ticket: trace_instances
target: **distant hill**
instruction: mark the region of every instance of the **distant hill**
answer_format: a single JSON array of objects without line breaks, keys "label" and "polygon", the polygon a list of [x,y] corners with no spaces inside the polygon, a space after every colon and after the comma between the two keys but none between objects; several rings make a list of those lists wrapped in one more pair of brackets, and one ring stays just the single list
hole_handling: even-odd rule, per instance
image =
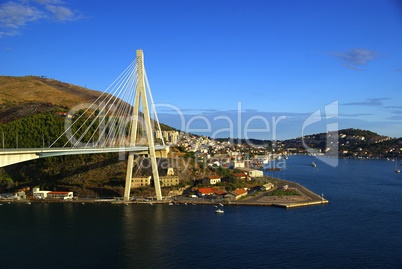
[{"label": "distant hill", "polygon": [[33,76],[20,77],[0,76],[0,124],[6,123],[29,115],[52,111],[59,108],[66,109],[70,108],[78,104],[86,102],[93,102],[102,93],[97,91],[91,90],[81,87],[51,79]]}]

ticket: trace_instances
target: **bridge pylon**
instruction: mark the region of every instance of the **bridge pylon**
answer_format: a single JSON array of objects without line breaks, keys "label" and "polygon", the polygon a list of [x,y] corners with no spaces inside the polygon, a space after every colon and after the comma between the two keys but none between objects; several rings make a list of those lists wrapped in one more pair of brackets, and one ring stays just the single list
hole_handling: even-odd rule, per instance
[{"label": "bridge pylon", "polygon": [[[162,200],[162,196],[159,177],[157,160],[156,159],[155,147],[150,115],[146,90],[145,85],[145,79],[144,58],[142,50],[136,50],[137,80],[135,91],[133,111],[130,140],[129,139],[130,146],[135,146],[137,137],[138,119],[139,116],[140,102],[142,103],[143,112],[149,150],[148,154],[151,161],[152,171],[154,181],[156,196],[157,200]],[[135,152],[129,152],[127,164],[127,169],[124,196],[124,201],[130,201],[130,194],[132,179],[132,175]]]}]

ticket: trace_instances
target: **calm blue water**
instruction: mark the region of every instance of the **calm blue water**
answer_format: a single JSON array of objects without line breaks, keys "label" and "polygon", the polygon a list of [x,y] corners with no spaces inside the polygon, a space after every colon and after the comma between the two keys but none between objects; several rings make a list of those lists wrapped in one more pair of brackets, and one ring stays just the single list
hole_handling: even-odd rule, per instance
[{"label": "calm blue water", "polygon": [[[332,168],[311,157],[295,156],[286,161],[287,169],[279,173],[279,177],[298,182],[319,194],[323,194],[331,202],[327,205],[290,209],[267,207],[225,207],[225,213],[221,215],[215,214],[211,206],[130,205],[74,204],[3,204],[0,208],[0,268],[19,268],[28,266],[38,268],[342,268],[402,268],[402,174],[394,173],[394,163],[383,160],[340,160],[338,168]],[[311,161],[317,162],[317,169],[310,166]]]}]

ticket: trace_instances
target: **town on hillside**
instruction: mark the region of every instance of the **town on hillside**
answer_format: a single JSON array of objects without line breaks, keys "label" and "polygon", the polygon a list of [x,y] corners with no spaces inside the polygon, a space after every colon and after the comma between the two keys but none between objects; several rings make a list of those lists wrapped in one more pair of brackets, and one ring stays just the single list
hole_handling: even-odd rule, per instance
[{"label": "town on hillside", "polygon": [[[385,158],[394,159],[400,157],[402,148],[401,140],[378,135],[372,132],[352,129],[348,129],[337,132],[337,148],[325,142],[332,134],[318,134],[296,139],[281,141],[246,141],[238,139],[214,139],[204,136],[199,136],[173,130],[165,131],[155,134],[156,138],[163,139],[171,148],[169,158],[159,160],[159,167],[160,181],[164,197],[175,197],[198,198],[223,201],[235,201],[262,191],[282,188],[288,184],[277,181],[272,177],[264,177],[264,171],[280,171],[285,167],[287,158],[292,155],[299,154],[336,155],[340,157],[365,158]],[[37,187],[29,188],[16,188],[14,193],[8,193],[4,185],[0,188],[0,198],[17,200],[29,198],[40,199],[55,199],[70,200],[87,196],[87,193],[77,191],[73,194],[72,189],[54,190],[41,190]],[[153,180],[151,175],[149,159],[141,158],[137,162],[133,175],[131,187],[133,199],[148,199],[154,197]],[[105,184],[92,198],[112,198]],[[305,145],[309,146],[313,151],[305,149]],[[337,151],[333,152],[334,147]]]}]

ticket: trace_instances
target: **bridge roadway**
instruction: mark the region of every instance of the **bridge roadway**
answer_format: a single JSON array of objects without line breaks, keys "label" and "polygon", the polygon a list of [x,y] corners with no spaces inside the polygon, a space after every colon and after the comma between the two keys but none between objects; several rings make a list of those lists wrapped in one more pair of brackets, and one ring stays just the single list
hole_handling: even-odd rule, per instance
[{"label": "bridge roadway", "polygon": [[[149,146],[134,146],[132,147],[114,147],[92,148],[35,148],[13,149],[4,149],[0,150],[0,167],[2,167],[18,163],[36,159],[57,156],[71,155],[84,154],[97,154],[101,153],[124,152],[132,152],[139,155],[147,155],[149,152]],[[169,151],[169,146],[156,145],[155,148],[156,156],[160,158],[166,158]]]}]

